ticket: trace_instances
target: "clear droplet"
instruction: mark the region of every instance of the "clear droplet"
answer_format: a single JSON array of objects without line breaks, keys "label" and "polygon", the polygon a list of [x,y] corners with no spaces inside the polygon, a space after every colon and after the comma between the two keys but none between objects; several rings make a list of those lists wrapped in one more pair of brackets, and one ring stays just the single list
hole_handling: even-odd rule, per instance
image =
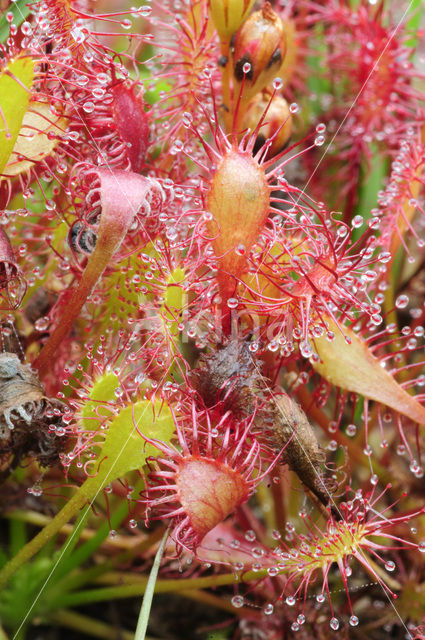
[{"label": "clear droplet", "polygon": [[231,600],[231,604],[236,608],[240,608],[243,607],[244,603],[244,599],[242,596],[236,595],[238,596],[234,596]]},{"label": "clear droplet", "polygon": [[50,322],[49,317],[45,316],[40,318],[35,322],[34,326],[37,331],[45,331],[48,329]]},{"label": "clear droplet", "polygon": [[330,621],[330,625],[331,629],[335,630],[335,631],[339,629],[339,622],[337,618],[333,617],[332,617]]},{"label": "clear droplet", "polygon": [[403,309],[404,308],[408,305],[409,301],[409,299],[407,295],[401,295],[399,296],[398,296],[395,302],[395,306],[399,309]]},{"label": "clear droplet", "polygon": [[91,101],[86,101],[83,105],[83,110],[87,113],[89,114],[93,112],[95,108],[95,104]]},{"label": "clear droplet", "polygon": [[346,429],[346,434],[351,437],[355,436],[357,431],[357,428],[355,424],[349,424]]}]

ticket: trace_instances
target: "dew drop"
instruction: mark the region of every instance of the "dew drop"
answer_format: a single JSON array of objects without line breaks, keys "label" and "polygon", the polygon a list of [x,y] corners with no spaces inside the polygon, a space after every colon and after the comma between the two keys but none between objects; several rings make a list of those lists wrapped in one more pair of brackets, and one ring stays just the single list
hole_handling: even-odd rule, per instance
[{"label": "dew drop", "polygon": [[293,114],[297,113],[299,110],[299,106],[298,104],[294,102],[293,104],[292,102],[289,108],[290,112]]},{"label": "dew drop", "polygon": [[83,110],[87,113],[89,114],[93,112],[95,108],[95,104],[91,101],[86,101],[83,105]]},{"label": "dew drop", "polygon": [[395,563],[392,561],[387,561],[384,566],[387,571],[391,572],[395,570]]},{"label": "dew drop", "polygon": [[408,305],[409,301],[409,299],[407,295],[402,295],[398,296],[395,302],[395,306],[399,309],[403,309]]},{"label": "dew drop", "polygon": [[355,436],[357,431],[357,428],[355,424],[350,424],[347,426],[346,433],[347,435],[351,437]]},{"label": "dew drop", "polygon": [[274,608],[273,604],[268,604],[263,608],[263,612],[265,615],[269,615],[273,614],[274,610]]},{"label": "dew drop", "polygon": [[286,604],[289,606],[294,606],[296,601],[295,602],[295,598],[292,596],[288,596],[286,599]]},{"label": "dew drop", "polygon": [[313,350],[311,346],[308,341],[304,341],[300,343],[300,351],[303,357],[308,358],[312,356],[313,354]]},{"label": "dew drop", "polygon": [[332,617],[330,621],[330,625],[331,629],[336,631],[337,630],[339,629],[339,622],[337,618],[333,617]]},{"label": "dew drop", "polygon": [[45,316],[40,318],[35,322],[34,326],[37,331],[41,331],[42,332],[47,330],[50,324],[50,322],[49,317]]},{"label": "dew drop", "polygon": [[357,626],[359,624],[359,620],[357,616],[353,615],[349,618],[349,624],[352,626]]},{"label": "dew drop", "polygon": [[352,219],[352,223],[351,223],[353,228],[359,228],[362,226],[363,222],[363,216],[359,215],[357,215]]},{"label": "dew drop", "polygon": [[237,308],[238,304],[238,300],[235,298],[229,298],[227,301],[227,305],[230,309],[234,309]]},{"label": "dew drop", "polygon": [[323,145],[325,141],[325,136],[321,135],[318,136],[317,135],[314,141],[314,145],[319,147]]},{"label": "dew drop", "polygon": [[243,607],[244,603],[244,599],[242,596],[236,595],[238,596],[234,596],[231,600],[231,604],[236,608],[240,608]]},{"label": "dew drop", "polygon": [[425,553],[425,542],[420,542],[418,545],[418,549],[421,553]]},{"label": "dew drop", "polygon": [[21,26],[21,30],[22,32],[25,36],[29,36],[32,35],[32,28],[30,23],[25,21]]},{"label": "dew drop", "polygon": [[27,489],[27,493],[28,493],[36,497],[40,497],[42,495],[43,491],[41,487],[38,485],[36,484],[31,487]]}]

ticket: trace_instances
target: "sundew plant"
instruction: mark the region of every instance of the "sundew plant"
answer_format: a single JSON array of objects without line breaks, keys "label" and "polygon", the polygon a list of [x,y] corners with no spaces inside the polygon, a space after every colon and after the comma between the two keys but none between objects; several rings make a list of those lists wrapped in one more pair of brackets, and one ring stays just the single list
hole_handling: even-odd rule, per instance
[{"label": "sundew plant", "polygon": [[422,0],[146,0],[145,4],[131,0],[0,0],[0,640],[193,640],[289,640],[365,639],[423,640],[425,636],[425,354],[425,24]]}]

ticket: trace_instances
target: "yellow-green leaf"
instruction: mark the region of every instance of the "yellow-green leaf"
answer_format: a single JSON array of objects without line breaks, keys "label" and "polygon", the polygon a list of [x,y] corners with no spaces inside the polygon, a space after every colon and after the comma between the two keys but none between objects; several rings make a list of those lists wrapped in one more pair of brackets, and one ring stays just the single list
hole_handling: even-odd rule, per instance
[{"label": "yellow-green leaf", "polygon": [[122,478],[129,472],[143,467],[148,456],[159,455],[159,450],[151,444],[147,444],[138,431],[142,432],[146,437],[156,439],[168,444],[174,433],[174,423],[172,415],[167,405],[159,403],[153,404],[149,401],[140,401],[132,405],[125,407],[111,422],[108,428],[105,440],[98,460],[102,460],[100,468],[100,476],[104,476],[105,482],[110,482],[118,478]]},{"label": "yellow-green leaf", "polygon": [[68,121],[65,117],[52,113],[50,105],[46,102],[32,102],[24,115],[21,127],[12,152],[3,173],[8,177],[13,177],[29,169],[37,162],[52,154],[55,148],[65,133]]},{"label": "yellow-green leaf", "polygon": [[[372,353],[365,342],[351,330],[345,327],[343,336],[331,318],[327,318],[329,328],[336,335],[331,342],[324,336],[314,339],[315,350],[321,361],[313,363],[315,370],[332,384],[380,403],[406,416],[415,422],[425,425],[425,409],[414,397],[410,395],[401,387],[390,373],[383,369],[380,362]],[[352,344],[348,345],[344,335],[350,340]]]},{"label": "yellow-green leaf", "polygon": [[184,295],[183,282],[185,278],[185,271],[181,268],[178,267],[171,273],[166,282],[166,287],[163,304],[161,308],[161,314],[165,321],[166,326],[165,331],[168,325],[170,333],[175,336],[179,333],[178,328],[178,318],[183,308],[184,302]]},{"label": "yellow-green leaf", "polygon": [[0,75],[0,105],[1,109],[0,118],[0,174],[2,174],[12,152],[22,125],[23,119],[28,107],[30,96],[30,92],[34,76],[34,62],[32,58],[28,57],[17,57],[9,62],[3,69]]},{"label": "yellow-green leaf", "polygon": [[[115,391],[119,386],[119,381],[117,376],[114,372],[109,372],[97,379],[94,383],[89,394],[89,400],[85,402],[80,415],[84,418],[95,418],[99,416],[99,409],[103,403],[112,403],[116,398]],[[83,425],[90,430],[90,422],[88,422]],[[105,411],[103,410],[100,415],[105,415]]]}]

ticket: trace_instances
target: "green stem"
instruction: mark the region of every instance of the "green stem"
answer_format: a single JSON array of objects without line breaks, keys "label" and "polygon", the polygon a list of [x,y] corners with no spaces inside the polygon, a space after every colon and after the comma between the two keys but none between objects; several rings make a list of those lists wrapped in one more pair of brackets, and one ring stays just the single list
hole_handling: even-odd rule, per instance
[{"label": "green stem", "polygon": [[99,473],[95,478],[88,478],[85,482],[60,511],[51,521],[6,564],[0,572],[0,592],[10,579],[21,566],[35,555],[52,537],[58,533],[63,526],[85,506],[87,502],[95,496],[102,488],[104,481],[104,474]]},{"label": "green stem", "polygon": [[[69,607],[117,599],[123,599],[140,596],[144,594],[148,580],[147,576],[134,576],[132,584],[125,584],[118,586],[87,590],[76,593],[60,595],[55,600],[55,607]],[[252,580],[260,580],[268,575],[266,570],[260,571],[248,571],[239,578],[234,573],[217,576],[212,576],[190,579],[183,579],[157,580],[155,588],[155,593],[182,592],[186,590],[190,591],[232,584],[239,582],[248,582]]]},{"label": "green stem", "polygon": [[169,534],[171,524],[165,532],[162,539],[157,552],[155,558],[148,580],[142,604],[139,615],[135,636],[135,640],[145,640],[146,634],[155,587],[161,561]]},{"label": "green stem", "polygon": [[[88,635],[106,640],[116,640],[117,636],[117,631],[108,624],[95,620],[89,617],[73,611],[62,610],[53,613],[48,616],[49,621],[59,625],[63,627],[75,630],[81,632],[84,636]],[[133,640],[133,634],[129,632],[120,629],[119,635],[122,640]]]}]

